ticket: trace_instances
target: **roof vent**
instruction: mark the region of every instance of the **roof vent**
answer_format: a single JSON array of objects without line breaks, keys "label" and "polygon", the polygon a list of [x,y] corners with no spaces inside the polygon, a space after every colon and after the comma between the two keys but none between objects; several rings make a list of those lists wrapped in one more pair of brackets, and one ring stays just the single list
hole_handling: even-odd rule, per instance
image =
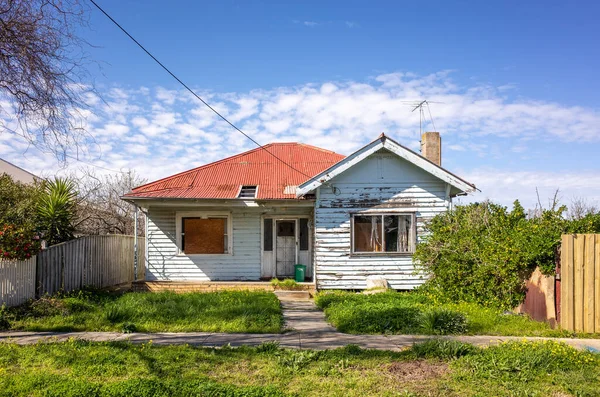
[{"label": "roof vent", "polygon": [[244,185],[243,187],[242,185],[238,196],[238,198],[246,199],[252,199],[256,197],[257,190],[257,186]]}]

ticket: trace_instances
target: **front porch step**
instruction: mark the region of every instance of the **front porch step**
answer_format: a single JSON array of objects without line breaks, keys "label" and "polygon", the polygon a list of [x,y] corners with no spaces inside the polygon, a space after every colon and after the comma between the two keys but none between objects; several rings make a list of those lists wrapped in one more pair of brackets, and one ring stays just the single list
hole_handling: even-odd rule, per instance
[{"label": "front porch step", "polygon": [[[132,290],[140,292],[147,291],[151,292],[172,291],[179,293],[196,292],[213,292],[225,290],[238,290],[267,291],[272,292],[276,290],[270,282],[246,281],[208,281],[204,282],[200,281],[134,281],[131,286]],[[310,295],[314,295],[316,288],[315,283],[299,283],[298,287],[300,291],[285,291],[288,292],[304,292]]]},{"label": "front porch step", "polygon": [[274,292],[280,301],[310,301],[311,295],[309,291],[291,290],[275,290]]}]

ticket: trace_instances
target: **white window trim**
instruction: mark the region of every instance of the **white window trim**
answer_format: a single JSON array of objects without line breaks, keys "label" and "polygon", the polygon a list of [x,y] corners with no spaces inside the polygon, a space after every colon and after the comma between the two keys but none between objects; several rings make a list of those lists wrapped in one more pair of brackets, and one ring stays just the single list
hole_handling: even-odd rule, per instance
[{"label": "white window trim", "polygon": [[[233,256],[233,229],[231,212],[223,211],[183,211],[179,212],[176,212],[176,234],[177,256],[195,257],[228,256]],[[203,219],[219,217],[227,219],[227,241],[228,239],[227,253],[219,254],[185,254],[182,249],[181,239],[182,227],[182,218],[186,218],[191,217],[203,218]]]},{"label": "white window trim", "polygon": [[[376,256],[382,257],[390,256],[388,257],[401,256],[412,256],[415,252],[418,239],[417,237],[416,216],[416,212],[400,212],[390,211],[382,212],[369,211],[365,212],[356,212],[350,213],[351,233],[350,240],[351,238],[351,249],[350,256]],[[412,250],[409,252],[388,252],[384,251],[378,252],[355,252],[354,243],[355,243],[354,234],[354,216],[385,216],[387,215],[391,216],[406,215],[411,215],[412,235]]]}]

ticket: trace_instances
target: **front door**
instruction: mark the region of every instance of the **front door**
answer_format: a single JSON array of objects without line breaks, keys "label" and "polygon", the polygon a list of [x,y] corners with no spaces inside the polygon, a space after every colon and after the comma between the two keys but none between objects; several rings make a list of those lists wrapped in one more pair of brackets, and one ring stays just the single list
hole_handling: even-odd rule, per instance
[{"label": "front door", "polygon": [[276,220],[276,273],[277,277],[294,277],[294,267],[296,260],[296,220]]}]

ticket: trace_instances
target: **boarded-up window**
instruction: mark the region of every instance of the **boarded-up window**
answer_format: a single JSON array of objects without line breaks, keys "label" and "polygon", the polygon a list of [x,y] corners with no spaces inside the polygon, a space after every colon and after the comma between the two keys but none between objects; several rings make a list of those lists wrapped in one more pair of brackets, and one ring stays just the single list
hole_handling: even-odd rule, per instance
[{"label": "boarded-up window", "polygon": [[381,214],[376,215],[355,215],[352,217],[353,243],[353,252],[358,253],[410,253],[414,252],[415,242],[415,235],[413,221],[413,214]]},{"label": "boarded-up window", "polygon": [[264,251],[273,251],[273,219],[264,219],[264,223],[263,227],[264,231]]},{"label": "boarded-up window", "polygon": [[302,218],[300,219],[299,220],[299,250],[303,251],[307,251],[309,248],[309,236],[308,223],[308,219]]},{"label": "boarded-up window", "polygon": [[227,218],[207,218],[207,219],[192,217],[182,218],[182,234],[181,238],[182,244],[182,251],[187,254],[222,254],[227,253],[228,247]]}]

